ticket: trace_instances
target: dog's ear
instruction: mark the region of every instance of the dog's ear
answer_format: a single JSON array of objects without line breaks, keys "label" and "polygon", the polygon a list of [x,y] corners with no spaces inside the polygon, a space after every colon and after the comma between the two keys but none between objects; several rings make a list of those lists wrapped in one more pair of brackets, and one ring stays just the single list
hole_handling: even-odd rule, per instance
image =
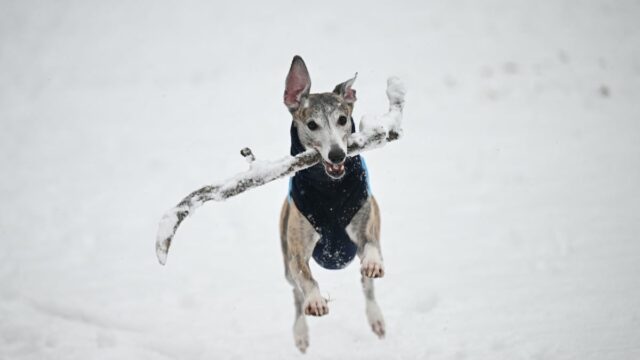
[{"label": "dog's ear", "polygon": [[293,59],[289,72],[286,79],[286,85],[284,95],[284,102],[288,109],[293,112],[298,109],[303,98],[309,95],[311,83],[310,77],[306,66],[303,60],[300,56],[296,55]]},{"label": "dog's ear", "polygon": [[348,103],[353,103],[357,100],[356,95],[356,91],[352,87],[357,77],[357,72],[354,77],[344,82],[339,84],[334,88],[333,93],[341,96]]}]

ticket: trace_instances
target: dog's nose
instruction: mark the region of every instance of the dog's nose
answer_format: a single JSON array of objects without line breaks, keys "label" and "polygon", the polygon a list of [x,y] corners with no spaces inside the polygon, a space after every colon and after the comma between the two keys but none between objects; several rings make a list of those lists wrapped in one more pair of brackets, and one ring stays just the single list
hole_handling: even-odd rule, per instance
[{"label": "dog's nose", "polygon": [[332,146],[328,154],[329,159],[332,163],[337,164],[339,164],[343,162],[346,156],[345,152],[339,147],[337,146]]}]

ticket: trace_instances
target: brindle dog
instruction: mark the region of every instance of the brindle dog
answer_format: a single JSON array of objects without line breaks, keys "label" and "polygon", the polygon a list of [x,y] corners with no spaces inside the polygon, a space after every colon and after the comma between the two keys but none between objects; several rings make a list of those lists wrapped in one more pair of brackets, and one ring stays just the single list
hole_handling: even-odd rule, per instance
[{"label": "brindle dog", "polygon": [[[339,182],[345,174],[347,140],[353,129],[352,111],[356,99],[355,92],[352,88],[355,77],[336,86],[335,91],[328,93],[310,93],[311,82],[307,68],[301,57],[295,56],[286,80],[284,102],[291,114],[294,127],[300,142],[305,149],[316,149],[321,155],[326,176]],[[309,344],[308,330],[305,315],[320,316],[328,314],[329,310],[326,299],[322,297],[320,290],[310,271],[309,261],[320,238],[320,234],[305,215],[301,213],[294,201],[288,198],[282,208],[280,220],[280,232],[286,279],[293,287],[295,303],[294,340],[299,350],[305,352]],[[374,295],[373,279],[384,276],[384,269],[380,247],[380,213],[376,200],[370,194],[345,228],[350,240],[357,244],[357,253],[361,264],[362,284],[366,301],[366,313],[370,326],[375,334],[382,338],[385,333],[385,326],[383,317]]]}]

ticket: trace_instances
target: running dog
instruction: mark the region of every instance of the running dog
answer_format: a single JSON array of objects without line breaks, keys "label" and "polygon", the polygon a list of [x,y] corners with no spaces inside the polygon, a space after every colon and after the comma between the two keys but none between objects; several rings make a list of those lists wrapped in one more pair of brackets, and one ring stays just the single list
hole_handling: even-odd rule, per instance
[{"label": "running dog", "polygon": [[373,279],[384,276],[384,267],[380,247],[380,213],[378,205],[370,191],[366,166],[361,156],[347,157],[347,139],[356,129],[351,115],[357,95],[353,87],[355,77],[337,85],[332,92],[310,94],[311,81],[308,70],[301,57],[295,55],[286,79],[284,102],[292,116],[291,134],[291,156],[314,148],[322,157],[322,162],[312,167],[298,172],[291,178],[288,196],[283,205],[280,218],[280,233],[286,279],[294,287],[295,318],[293,327],[295,344],[303,354],[309,345],[308,328],[305,315],[323,316],[329,313],[328,305],[310,271],[309,261],[312,257],[321,267],[329,269],[343,269],[358,255],[361,265],[362,284],[366,302],[366,315],[373,332],[381,338],[386,334],[383,316],[374,296]]}]

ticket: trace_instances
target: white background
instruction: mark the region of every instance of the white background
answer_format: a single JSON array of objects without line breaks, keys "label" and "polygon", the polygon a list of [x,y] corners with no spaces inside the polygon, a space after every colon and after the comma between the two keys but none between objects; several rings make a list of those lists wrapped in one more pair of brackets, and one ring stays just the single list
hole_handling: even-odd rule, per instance
[{"label": "white background", "polygon": [[290,116],[282,103],[284,80],[293,54],[302,54],[311,72],[313,92],[328,91],[358,71],[356,116],[386,111],[385,80],[398,74],[408,86],[403,140],[366,154],[373,190],[382,208],[382,238],[387,276],[376,282],[379,301],[387,322],[387,338],[379,341],[366,325],[357,262],[339,273],[312,267],[324,295],[331,297],[329,316],[310,320],[311,344],[306,359],[640,359],[640,25],[640,4],[636,1],[516,1],[316,2],[9,1],[2,0],[0,12],[0,359],[271,359],[300,358],[292,339],[293,297],[285,280],[277,231],[278,212],[287,190],[287,180],[280,180],[222,203],[207,204],[185,221],[174,242],[166,268],[158,265],[154,252],[155,231],[162,213],[199,186],[232,176],[247,167],[238,150],[249,145],[259,159],[277,159],[288,153]]}]

